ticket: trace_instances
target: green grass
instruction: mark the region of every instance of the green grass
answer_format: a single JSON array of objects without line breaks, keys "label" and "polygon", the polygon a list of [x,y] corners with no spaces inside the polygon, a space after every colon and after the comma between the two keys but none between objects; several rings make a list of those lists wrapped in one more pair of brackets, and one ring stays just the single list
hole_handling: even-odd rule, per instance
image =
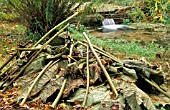
[{"label": "green grass", "polygon": [[[123,39],[105,39],[103,40],[99,38],[95,38],[95,37],[89,35],[89,37],[92,43],[99,46],[104,48],[107,49],[120,52],[121,53],[123,53],[130,56],[137,56],[141,57],[154,58],[157,52],[158,53],[162,53],[164,51],[163,47],[161,47],[156,44],[152,43],[148,43],[147,45],[147,42],[144,46],[137,42],[131,41],[127,41]],[[79,40],[85,40],[82,34],[78,32],[76,32],[73,34],[73,38]]]}]

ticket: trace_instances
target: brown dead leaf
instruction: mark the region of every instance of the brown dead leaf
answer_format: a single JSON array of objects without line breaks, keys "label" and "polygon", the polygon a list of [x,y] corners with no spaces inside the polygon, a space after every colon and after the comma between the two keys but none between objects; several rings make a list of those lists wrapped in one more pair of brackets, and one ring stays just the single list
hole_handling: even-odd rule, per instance
[{"label": "brown dead leaf", "polygon": [[112,105],[110,109],[111,110],[119,110],[119,106],[117,105]]},{"label": "brown dead leaf", "polygon": [[85,86],[86,85],[85,81],[81,78],[77,79],[71,80],[73,79],[71,79],[67,81],[67,84],[63,93],[63,97],[67,97],[70,93],[71,91],[75,91],[73,90],[77,88],[80,86]]},{"label": "brown dead leaf", "polygon": [[75,101],[74,104],[77,105],[81,105],[81,102],[79,101]]},{"label": "brown dead leaf", "polygon": [[30,109],[36,109],[37,105],[38,104],[32,103],[30,107]]}]

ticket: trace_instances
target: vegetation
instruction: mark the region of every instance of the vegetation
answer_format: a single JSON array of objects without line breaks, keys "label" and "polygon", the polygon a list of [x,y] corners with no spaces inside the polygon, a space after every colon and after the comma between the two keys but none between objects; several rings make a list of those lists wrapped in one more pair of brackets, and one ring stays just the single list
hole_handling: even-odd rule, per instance
[{"label": "vegetation", "polygon": [[[158,53],[163,53],[164,49],[158,45],[149,42],[144,45],[146,46],[141,46],[143,45],[139,42],[131,41],[124,40],[126,39],[117,38],[107,39],[109,38],[103,39],[98,38],[91,36],[90,35],[91,42],[94,44],[98,45],[100,47],[104,47],[104,49],[108,49],[109,51],[109,49],[113,51],[117,51],[123,53],[125,53],[125,55],[130,56],[146,57],[151,59],[155,58],[155,54]],[[77,32],[74,32],[73,37],[78,40],[83,40],[84,38],[81,33]]]},{"label": "vegetation", "polygon": [[[29,31],[29,32],[40,36],[44,35],[47,32],[53,27],[71,15],[80,8],[84,8],[85,6],[84,7],[85,3],[89,0],[28,0],[7,0],[9,4],[13,7],[15,12],[21,17],[21,19],[28,23],[27,29],[28,27]],[[94,1],[95,3],[96,1],[94,0]],[[92,2],[93,4],[93,0]],[[89,3],[88,5],[90,5]]]}]

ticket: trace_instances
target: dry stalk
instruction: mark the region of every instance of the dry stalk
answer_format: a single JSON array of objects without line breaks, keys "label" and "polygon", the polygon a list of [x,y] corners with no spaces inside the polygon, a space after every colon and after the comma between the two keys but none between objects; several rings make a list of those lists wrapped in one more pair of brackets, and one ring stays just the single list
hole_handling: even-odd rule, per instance
[{"label": "dry stalk", "polygon": [[[122,64],[122,62],[118,59],[109,53],[103,50],[96,46],[92,44],[92,45],[95,49],[94,50],[99,53],[113,60],[114,61],[118,62],[118,63]],[[80,41],[78,41],[78,43],[84,46],[86,46],[88,45]],[[87,43],[87,42],[86,41],[86,43]]]},{"label": "dry stalk", "polygon": [[18,60],[15,61],[5,70],[0,74],[0,78],[2,76],[10,69],[15,65],[15,62],[16,64]]},{"label": "dry stalk", "polygon": [[[5,62],[4,62],[0,68],[0,72],[13,58],[17,55],[17,52],[16,52]],[[29,43],[31,42],[29,41],[24,44],[22,45],[25,46]],[[1,74],[0,76],[1,78]],[[12,65],[13,65],[13,64],[12,63]]]},{"label": "dry stalk", "polygon": [[87,73],[87,81],[86,88],[86,92],[82,106],[83,107],[85,107],[85,105],[87,101],[89,89],[90,78],[89,67],[89,46],[87,46],[87,60],[86,58],[87,62],[86,60]]},{"label": "dry stalk", "polygon": [[83,34],[87,41],[89,46],[92,51],[92,52],[95,56],[100,66],[104,73],[104,74],[106,77],[110,85],[113,92],[114,92],[117,98],[118,94],[118,93],[109,75],[105,68],[102,64],[102,63],[94,49],[88,37],[84,31]]},{"label": "dry stalk", "polygon": [[39,48],[17,48],[17,50],[22,51],[35,51],[41,49]]},{"label": "dry stalk", "polygon": [[72,56],[71,58],[74,46],[74,44],[71,44],[70,49],[70,50],[68,58],[68,62],[70,65],[71,62],[71,60]]},{"label": "dry stalk", "polygon": [[59,100],[62,95],[63,92],[67,81],[67,78],[65,78],[61,88],[56,98],[51,106],[52,107],[54,108],[57,104]]},{"label": "dry stalk", "polygon": [[[154,83],[146,78],[142,76],[143,79],[148,83],[154,87],[159,91],[170,99],[170,95],[164,91],[155,83]],[[141,76],[141,75],[140,74],[140,76]]]},{"label": "dry stalk", "polygon": [[[4,62],[0,68],[1,71],[13,58],[17,55],[17,54],[18,53],[14,53],[5,63]],[[0,75],[0,77],[1,77],[1,76]]]}]

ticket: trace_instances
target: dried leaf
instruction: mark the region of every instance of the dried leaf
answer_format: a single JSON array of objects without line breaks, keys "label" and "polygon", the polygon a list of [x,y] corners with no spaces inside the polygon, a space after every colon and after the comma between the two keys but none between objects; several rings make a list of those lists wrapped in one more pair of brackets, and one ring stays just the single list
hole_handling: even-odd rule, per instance
[{"label": "dried leaf", "polygon": [[141,109],[140,105],[142,104],[149,110],[156,110],[156,109],[153,103],[152,102],[152,101],[148,95],[140,89],[134,84],[132,83],[128,83],[124,81],[121,83],[121,87],[119,87],[123,89],[123,91],[122,92],[124,97],[127,101],[132,110],[136,110],[140,109],[139,110]]},{"label": "dried leaf", "polygon": [[[56,74],[58,70],[58,64],[55,64],[43,74],[39,80],[35,85],[33,88],[33,90],[31,92],[30,96],[34,96],[35,95],[40,91],[42,90],[44,85],[55,76],[55,72]],[[16,81],[18,85],[22,85],[22,89],[21,87],[20,90],[24,91],[21,93],[17,99],[18,101],[25,97],[25,96],[27,93],[29,89],[29,88],[33,82],[36,77],[35,78],[31,78],[33,77],[29,75],[24,75],[26,76],[21,77]]]},{"label": "dried leaf", "polygon": [[[97,65],[96,61],[95,63],[89,65],[89,66],[90,80],[94,80],[94,84],[96,81],[97,80],[99,79],[101,82],[101,68]],[[85,67],[84,72],[86,76],[87,71],[87,67]]]},{"label": "dried leaf", "polygon": [[60,78],[53,79],[45,86],[44,87],[41,92],[39,96],[39,99],[40,97],[42,101],[45,102],[46,102],[47,98],[49,97],[55,92],[61,88],[63,80],[64,80],[64,77],[60,77]]},{"label": "dried leaf", "polygon": [[[87,101],[85,106],[88,107],[90,106],[92,110],[105,110],[110,109],[110,108],[113,104],[112,100],[110,96],[111,93],[110,90],[106,90],[108,89],[104,86],[99,86],[101,87],[90,87]],[[69,100],[72,102],[77,102],[75,101],[83,102],[85,94],[86,89],[82,88],[79,88],[73,95],[73,97]],[[104,106],[105,105],[107,106]]]},{"label": "dried leaf", "polygon": [[70,93],[71,89],[73,91],[77,88],[81,86],[85,86],[86,84],[82,78],[78,78],[80,79],[73,79],[75,80],[70,79],[68,80],[63,94],[63,97],[67,97]]},{"label": "dried leaf", "polygon": [[125,67],[123,67],[123,73],[127,75],[133,76],[135,79],[138,79],[138,77],[135,70],[134,69],[130,69]]}]

